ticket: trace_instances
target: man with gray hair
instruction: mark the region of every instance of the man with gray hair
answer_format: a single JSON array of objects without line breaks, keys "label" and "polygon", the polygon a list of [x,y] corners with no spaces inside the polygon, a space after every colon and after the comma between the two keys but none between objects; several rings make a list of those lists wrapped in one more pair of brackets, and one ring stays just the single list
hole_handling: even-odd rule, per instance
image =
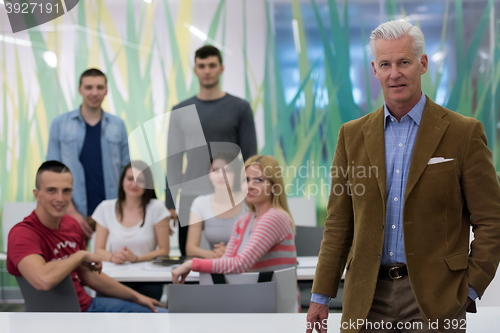
[{"label": "man with gray hair", "polygon": [[[421,91],[421,76],[428,70],[428,59],[424,52],[424,37],[419,28],[404,21],[390,21],[382,24],[371,33],[370,41],[373,57],[372,66],[375,76],[380,82],[384,97],[384,107],[359,119],[344,124],[340,129],[333,167],[345,170],[352,165],[380,169],[377,178],[355,178],[349,173],[332,176],[332,190],[338,184],[364,187],[363,195],[356,195],[354,191],[340,195],[330,194],[325,229],[313,286],[313,293],[307,319],[307,331],[327,332],[328,300],[336,295],[340,280],[345,269],[343,312],[340,328],[342,332],[465,332],[465,310],[475,312],[475,300],[482,295],[494,276],[500,259],[500,189],[482,124],[475,119],[463,116],[436,104]],[[471,225],[474,232],[474,242],[469,240]]]}]

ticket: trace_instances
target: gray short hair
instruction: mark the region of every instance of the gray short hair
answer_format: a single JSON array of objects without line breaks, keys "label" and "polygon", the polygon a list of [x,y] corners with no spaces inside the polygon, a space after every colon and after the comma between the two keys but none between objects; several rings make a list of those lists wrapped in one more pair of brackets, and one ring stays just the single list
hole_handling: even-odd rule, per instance
[{"label": "gray short hair", "polygon": [[374,58],[376,57],[375,52],[375,43],[377,39],[392,40],[401,38],[405,35],[410,35],[413,39],[412,45],[414,54],[420,59],[424,52],[425,43],[424,36],[422,32],[418,27],[411,24],[403,20],[396,20],[394,21],[390,21],[380,24],[376,29],[372,31],[370,38],[370,47]]}]

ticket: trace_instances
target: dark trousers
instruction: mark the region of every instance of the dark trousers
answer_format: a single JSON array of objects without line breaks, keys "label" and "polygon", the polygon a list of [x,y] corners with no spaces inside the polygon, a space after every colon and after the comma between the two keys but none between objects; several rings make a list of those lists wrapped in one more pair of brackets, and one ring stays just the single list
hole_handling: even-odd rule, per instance
[{"label": "dark trousers", "polygon": [[179,248],[182,256],[186,256],[186,245],[189,226],[189,222],[190,210],[192,203],[198,195],[181,195],[179,202],[179,211],[178,209],[179,217],[179,227],[178,234]]},{"label": "dark trousers", "polygon": [[[155,299],[159,301],[161,298],[163,291],[163,283],[159,282],[122,282],[122,284],[144,295]],[[106,295],[101,293],[100,293],[96,293],[96,297],[110,297]]]},{"label": "dark trousers", "polygon": [[450,322],[457,325],[450,325],[450,329],[442,330],[438,330],[436,324],[423,319],[412,291],[408,276],[396,280],[379,278],[377,284],[373,302],[363,328],[360,333],[428,333],[441,332],[452,333],[465,333],[465,327],[466,309],[464,304],[463,308],[456,314],[454,318],[450,318]]}]

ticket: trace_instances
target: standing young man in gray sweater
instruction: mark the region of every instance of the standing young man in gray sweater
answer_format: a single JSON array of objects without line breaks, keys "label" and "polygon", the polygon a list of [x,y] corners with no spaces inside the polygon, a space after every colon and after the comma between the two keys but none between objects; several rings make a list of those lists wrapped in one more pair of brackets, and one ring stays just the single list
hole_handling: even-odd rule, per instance
[{"label": "standing young man in gray sweater", "polygon": [[[168,135],[168,150],[181,152],[167,159],[167,176],[170,180],[170,186],[175,178],[175,183],[189,181],[206,175],[210,169],[210,159],[214,157],[215,151],[210,151],[210,143],[221,142],[232,143],[239,146],[244,160],[257,153],[257,145],[255,127],[252,110],[248,102],[225,92],[220,89],[220,76],[224,71],[221,53],[215,46],[206,45],[195,51],[195,63],[194,72],[199,81],[200,89],[198,94],[174,106],[173,111],[190,105],[195,105],[207,145],[193,149],[182,149],[182,147],[194,147],[191,141],[196,140],[194,135],[187,131],[187,126],[179,121],[180,117],[171,117]],[[186,186],[182,187],[177,216],[174,203],[177,193],[171,193],[167,182],[166,205],[174,219],[178,218],[183,226],[179,225],[179,247],[182,255],[185,255],[185,247],[188,229],[189,210],[193,200],[198,196],[212,192],[212,188],[208,181],[199,181],[193,186]],[[187,165],[184,166],[184,151],[187,158]]]}]

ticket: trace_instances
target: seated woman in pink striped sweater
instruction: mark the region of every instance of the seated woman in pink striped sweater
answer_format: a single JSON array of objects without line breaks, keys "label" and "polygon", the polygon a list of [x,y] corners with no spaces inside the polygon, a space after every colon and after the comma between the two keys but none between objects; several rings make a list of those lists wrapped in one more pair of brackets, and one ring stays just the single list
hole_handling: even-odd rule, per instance
[{"label": "seated woman in pink striped sweater", "polygon": [[223,257],[216,259],[195,259],[187,261],[172,271],[172,283],[184,283],[186,277],[191,270],[209,273],[241,273],[251,271],[272,271],[294,266],[297,262],[294,238],[294,223],[289,212],[283,180],[282,176],[283,172],[275,159],[270,156],[255,155],[249,158],[245,163],[246,182],[248,187],[248,193],[245,200],[251,212],[244,215],[236,222],[230,239]]}]

